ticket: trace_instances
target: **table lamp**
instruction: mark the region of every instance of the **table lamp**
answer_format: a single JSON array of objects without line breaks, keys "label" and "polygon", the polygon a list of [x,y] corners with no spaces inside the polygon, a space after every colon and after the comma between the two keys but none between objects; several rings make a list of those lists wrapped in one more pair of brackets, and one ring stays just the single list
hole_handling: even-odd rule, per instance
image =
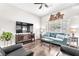
[{"label": "table lamp", "polygon": [[70,26],[70,33],[72,33],[72,37],[74,37],[76,32],[77,27],[72,26],[71,28]]}]

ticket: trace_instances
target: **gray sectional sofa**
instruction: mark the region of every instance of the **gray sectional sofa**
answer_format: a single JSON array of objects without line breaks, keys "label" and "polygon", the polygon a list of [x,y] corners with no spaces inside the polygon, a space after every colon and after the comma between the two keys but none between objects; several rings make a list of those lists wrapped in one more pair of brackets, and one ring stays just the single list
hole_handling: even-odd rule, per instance
[{"label": "gray sectional sofa", "polygon": [[59,56],[79,56],[79,49],[78,48],[74,48],[69,46],[62,45],[60,49],[60,51],[58,55]]},{"label": "gray sectional sofa", "polygon": [[14,45],[3,48],[0,47],[0,56],[32,56],[33,54],[33,52],[31,51],[27,51],[27,50],[23,48],[21,44],[17,44],[15,45]]}]

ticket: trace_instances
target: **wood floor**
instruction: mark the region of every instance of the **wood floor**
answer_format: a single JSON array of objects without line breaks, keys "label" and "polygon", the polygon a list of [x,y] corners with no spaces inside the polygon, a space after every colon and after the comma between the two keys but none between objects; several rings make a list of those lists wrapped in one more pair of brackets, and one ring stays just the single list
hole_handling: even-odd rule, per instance
[{"label": "wood floor", "polygon": [[56,45],[52,45],[50,50],[49,48],[49,44],[47,43],[43,43],[41,47],[41,45],[40,40],[35,40],[37,41],[33,42],[23,45],[25,49],[30,50],[34,52],[33,56],[55,56],[59,53],[60,49],[60,47]]}]

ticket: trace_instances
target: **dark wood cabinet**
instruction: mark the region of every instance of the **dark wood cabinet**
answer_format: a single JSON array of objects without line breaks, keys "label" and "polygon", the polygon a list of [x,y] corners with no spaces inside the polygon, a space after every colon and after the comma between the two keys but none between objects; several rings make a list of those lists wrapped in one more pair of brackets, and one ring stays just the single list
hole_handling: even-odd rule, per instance
[{"label": "dark wood cabinet", "polygon": [[28,41],[32,41],[35,40],[35,35],[33,34],[17,34],[16,37],[16,43],[23,43],[27,41],[28,43]]}]

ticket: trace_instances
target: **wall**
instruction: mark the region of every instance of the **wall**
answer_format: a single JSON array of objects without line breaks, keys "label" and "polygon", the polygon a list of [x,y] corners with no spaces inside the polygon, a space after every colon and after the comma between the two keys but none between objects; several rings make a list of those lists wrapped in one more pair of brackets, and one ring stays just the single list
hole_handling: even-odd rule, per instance
[{"label": "wall", "polygon": [[[16,22],[16,21],[20,21],[28,23],[30,23],[34,24],[34,26],[33,30],[35,34],[35,37],[36,39],[39,38],[39,34],[40,34],[39,30],[40,28],[39,17],[33,15],[25,11],[10,5],[11,4],[0,4],[0,33],[2,33],[2,31],[9,31],[15,34],[16,30],[16,24],[15,26]],[[15,38],[14,41],[11,42],[15,43]],[[1,43],[0,45],[2,46]]]},{"label": "wall", "polygon": [[[0,17],[0,34],[1,36],[2,32],[7,31],[8,32],[12,32],[14,37],[15,33],[14,35],[15,31],[14,30],[16,25],[15,21],[10,20],[3,18]],[[0,46],[2,47],[7,46],[13,44],[11,45],[15,44],[15,38],[12,38],[8,43],[8,45],[6,41],[4,44],[4,41],[0,41]]]}]

